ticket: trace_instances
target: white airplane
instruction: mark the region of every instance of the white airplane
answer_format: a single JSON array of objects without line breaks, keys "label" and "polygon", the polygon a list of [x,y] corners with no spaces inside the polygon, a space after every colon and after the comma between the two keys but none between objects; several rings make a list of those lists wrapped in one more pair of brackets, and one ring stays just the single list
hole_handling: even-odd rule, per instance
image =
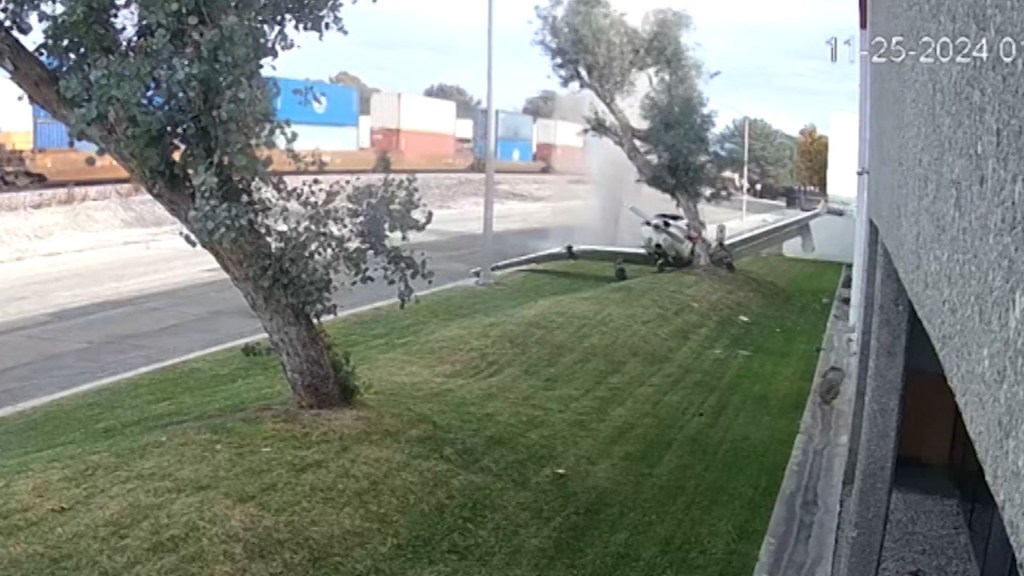
[{"label": "white airplane", "polygon": [[[638,247],[608,246],[579,246],[569,245],[502,261],[491,266],[492,272],[530,265],[563,260],[613,261],[615,278],[622,281],[627,278],[625,264],[654,265],[660,273],[670,268],[687,268],[695,261],[697,241],[701,238],[689,225],[686,219],[679,214],[661,213],[649,216],[634,206],[628,206],[629,210],[641,219],[642,244]],[[718,226],[715,242],[709,242],[709,255],[713,265],[735,271],[734,254],[738,251],[742,253],[783,241],[798,235],[804,239],[803,248],[806,253],[814,250],[808,222],[824,213],[841,214],[839,209],[822,204],[818,209],[794,216],[757,230],[746,232],[726,242],[724,226]],[[481,268],[475,268],[470,273],[479,277]]]}]

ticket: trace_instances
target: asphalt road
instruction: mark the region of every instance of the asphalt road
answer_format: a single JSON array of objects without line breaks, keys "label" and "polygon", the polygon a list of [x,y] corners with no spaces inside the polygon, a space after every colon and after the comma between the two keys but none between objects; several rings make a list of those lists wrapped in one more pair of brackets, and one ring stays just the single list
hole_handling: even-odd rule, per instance
[{"label": "asphalt road", "polygon": [[[68,308],[0,323],[0,408],[11,406],[261,333],[262,329],[238,292],[225,278],[139,296]],[[479,234],[465,234],[415,245],[430,255],[436,286],[467,279],[470,270],[481,261]],[[570,228],[533,228],[499,232],[495,236],[496,259],[504,259],[557,245],[573,235]],[[394,287],[375,284],[357,288],[336,298],[344,310],[395,298]],[[752,202],[747,206],[751,214],[761,214],[779,210],[773,205]],[[739,202],[717,204],[720,208],[738,210]]]}]

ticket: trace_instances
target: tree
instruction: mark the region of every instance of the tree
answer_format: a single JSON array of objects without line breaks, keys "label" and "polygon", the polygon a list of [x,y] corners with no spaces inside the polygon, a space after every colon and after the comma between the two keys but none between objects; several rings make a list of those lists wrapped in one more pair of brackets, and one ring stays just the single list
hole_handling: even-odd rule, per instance
[{"label": "tree", "polygon": [[527,114],[536,118],[552,119],[556,117],[556,103],[558,96],[557,92],[550,90],[543,90],[536,95],[527,98],[522,109],[522,113]]},{"label": "tree", "polygon": [[329,82],[348,86],[357,90],[360,97],[360,114],[365,115],[370,114],[370,102],[373,94],[381,92],[380,90],[368,85],[358,76],[346,71],[342,71],[330,77]]},{"label": "tree", "polygon": [[[640,27],[631,26],[622,13],[613,10],[608,0],[549,0],[548,6],[537,7],[539,25],[534,41],[550,59],[553,71],[563,88],[576,87],[590,92],[600,104],[586,119],[589,131],[612,142],[622,150],[636,169],[640,180],[674,199],[695,232],[702,235],[705,228],[698,208],[702,188],[713,174],[710,140],[713,118],[706,108],[706,100],[699,87],[701,67],[681,39],[691,26],[690,17],[680,10],[662,9],[648,13]],[[625,108],[641,78],[645,86],[639,105],[639,115],[645,126],[635,125]],[[700,263],[707,263],[707,242],[697,242]]]},{"label": "tree", "polygon": [[[794,184],[794,158],[796,147],[796,139],[773,126],[763,119],[749,119],[748,175],[750,182],[770,184],[780,186]],[[744,162],[744,119],[736,119],[713,137],[713,147],[719,169],[742,174]]]},{"label": "tree", "polygon": [[[352,282],[369,282],[378,277],[397,286],[402,304],[411,299],[414,280],[431,277],[424,261],[391,242],[391,235],[423,230],[431,217],[422,211],[416,180],[388,178],[381,183],[358,182],[326,184],[315,178],[296,185],[269,173],[269,159],[258,152],[260,146],[272,147],[277,136],[295,141],[287,125],[275,120],[272,103],[278,94],[261,74],[261,63],[295,46],[291,36],[302,31],[342,30],[341,0],[222,0],[149,2],[140,0],[76,0],[72,1],[6,0],[0,9],[0,65],[31,100],[65,124],[76,137],[90,140],[120,163],[162,207],[186,227],[191,238],[210,253],[244,297],[270,338],[298,406],[306,408],[328,408],[350,403],[358,391],[347,356],[333,351],[318,322],[337,308],[331,298],[342,274]],[[37,22],[43,41],[31,50],[25,44]],[[316,98],[309,92],[296,92],[296,97]]]},{"label": "tree", "polygon": [[826,178],[828,161],[828,137],[819,133],[814,125],[810,124],[801,129],[797,146],[796,170],[797,180],[801,185],[815,187],[823,193],[827,194]]},{"label": "tree", "polygon": [[456,103],[457,109],[457,117],[462,118],[474,118],[481,107],[481,101],[475,98],[462,86],[439,83],[430,86],[424,90],[423,95],[429,97],[450,100]]}]

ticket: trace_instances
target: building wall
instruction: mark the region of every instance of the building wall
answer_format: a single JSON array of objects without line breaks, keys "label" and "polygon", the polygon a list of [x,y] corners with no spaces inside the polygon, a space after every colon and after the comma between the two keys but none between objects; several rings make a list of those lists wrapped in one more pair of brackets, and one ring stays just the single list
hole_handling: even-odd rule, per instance
[{"label": "building wall", "polygon": [[[902,36],[909,51],[921,36],[988,39],[989,61],[921,63],[910,55],[904,63],[871,63],[870,159],[869,212],[942,363],[1015,548],[1024,552],[1024,363],[1024,253],[1024,105],[1024,48],[1019,41],[1024,25],[1024,13],[999,0],[980,0],[973,2],[909,0],[902,2],[872,2],[869,16],[870,38]],[[1009,64],[1000,59],[999,48],[1002,37],[1015,38],[1016,56]]]}]

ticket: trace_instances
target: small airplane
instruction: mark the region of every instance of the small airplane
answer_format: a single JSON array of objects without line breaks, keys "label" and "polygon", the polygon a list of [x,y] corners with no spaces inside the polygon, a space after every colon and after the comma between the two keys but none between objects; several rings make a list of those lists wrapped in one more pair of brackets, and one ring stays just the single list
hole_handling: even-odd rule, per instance
[{"label": "small airplane", "polygon": [[[670,213],[658,213],[650,216],[631,204],[628,209],[640,218],[642,243],[640,247],[606,246],[579,246],[569,245],[502,261],[491,266],[491,272],[549,262],[567,260],[608,261],[614,263],[614,275],[617,280],[627,280],[625,264],[653,265],[659,273],[669,269],[688,268],[696,260],[698,243],[705,240],[699,232],[693,229],[682,215]],[[732,271],[736,271],[734,253],[738,250],[743,252],[798,235],[804,238],[803,251],[813,251],[813,242],[810,235],[809,221],[822,214],[842,214],[840,209],[822,204],[818,209],[784,220],[763,228],[744,233],[727,242],[723,225],[718,226],[715,241],[709,244],[710,264]],[[479,277],[482,269],[474,268],[470,274]]]}]

